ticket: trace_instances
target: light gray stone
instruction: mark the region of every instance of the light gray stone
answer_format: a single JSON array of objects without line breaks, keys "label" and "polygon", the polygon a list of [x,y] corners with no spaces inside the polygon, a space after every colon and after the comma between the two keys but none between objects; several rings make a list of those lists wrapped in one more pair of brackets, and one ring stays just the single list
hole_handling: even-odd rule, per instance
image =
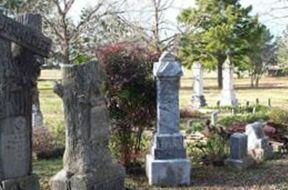
[{"label": "light gray stone", "polygon": [[32,109],[32,126],[35,127],[42,127],[43,125],[43,115],[41,111],[37,105],[33,104]]},{"label": "light gray stone", "polygon": [[220,106],[234,106],[238,104],[238,101],[237,101],[235,92],[234,87],[234,78],[233,80],[234,69],[233,65],[230,61],[230,59],[228,56],[222,67],[223,71],[223,87],[221,93]]},{"label": "light gray stone", "polygon": [[121,165],[114,163],[108,146],[109,142],[109,117],[104,98],[100,90],[103,81],[102,76],[102,71],[98,62],[91,62],[80,65],[63,65],[62,69],[63,75],[63,81],[54,90],[62,99],[64,103],[64,111],[66,123],[66,147],[64,155],[64,167],[59,173],[52,178],[50,182],[52,190],[123,190],[124,186],[125,170]]},{"label": "light gray stone", "polygon": [[193,90],[192,103],[193,107],[199,108],[202,107],[207,106],[207,105],[204,94],[203,79],[203,75],[202,66],[200,62],[195,62],[192,67],[193,72],[194,76]]},{"label": "light gray stone", "polygon": [[182,68],[180,63],[178,62],[173,54],[165,52],[161,57],[158,63],[154,64],[153,74],[156,78],[157,88],[157,131],[154,137],[153,145],[151,149],[151,154],[147,155],[146,160],[146,172],[150,185],[161,186],[176,186],[190,183],[190,161],[186,157],[186,151],[184,147],[183,138],[179,131],[179,123],[180,119],[179,106],[179,82],[182,75]]},{"label": "light gray stone", "polygon": [[262,127],[262,123],[260,122],[255,122],[255,123],[247,125],[245,131],[245,133],[248,137],[248,153],[253,159],[257,161],[261,161],[273,157],[273,149],[271,145],[269,144],[269,140],[267,136],[266,138],[264,131]]},{"label": "light gray stone", "polygon": [[211,125],[214,126],[217,124],[218,118],[219,110],[214,110],[211,114]]},{"label": "light gray stone", "polygon": [[241,170],[245,169],[251,165],[252,163],[251,159],[247,156],[247,135],[239,133],[234,133],[230,138],[230,156],[226,161],[225,159],[225,164],[231,167]]},{"label": "light gray stone", "polygon": [[187,159],[182,159],[160,160],[156,159],[151,155],[147,155],[146,160],[146,172],[149,177],[149,184],[151,185],[164,186],[170,186],[175,187],[179,185],[189,185],[190,183],[190,173],[191,165],[189,160]]}]

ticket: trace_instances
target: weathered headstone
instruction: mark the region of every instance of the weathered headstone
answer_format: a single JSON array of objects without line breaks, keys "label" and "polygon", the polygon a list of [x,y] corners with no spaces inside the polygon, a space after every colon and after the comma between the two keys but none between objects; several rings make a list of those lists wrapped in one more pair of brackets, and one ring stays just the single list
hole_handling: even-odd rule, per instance
[{"label": "weathered headstone", "polygon": [[234,87],[234,78],[233,80],[234,69],[233,65],[230,61],[230,60],[229,56],[224,63],[222,67],[223,71],[223,87],[221,92],[221,96],[220,105],[223,106],[233,106],[237,105],[238,102],[236,98]]},{"label": "weathered headstone", "polygon": [[248,158],[247,153],[248,149],[247,148],[247,135],[239,133],[234,133],[230,138],[230,157],[226,160],[225,161],[226,165],[233,167],[240,170],[246,169],[248,167],[252,164],[251,160]]},{"label": "weathered headstone", "polygon": [[54,90],[62,99],[64,104],[64,109],[66,124],[66,147],[64,155],[64,166],[62,170],[52,178],[50,183],[52,190],[124,190],[124,185],[125,171],[123,167],[113,162],[110,151],[108,146],[109,142],[109,118],[104,98],[101,93],[100,89],[103,81],[102,76],[102,70],[97,62],[92,62],[80,65],[66,65],[62,66],[63,77],[62,84],[55,85]]},{"label": "weathered headstone", "polygon": [[196,107],[197,108],[203,107],[207,105],[203,91],[204,91],[203,84],[203,75],[202,66],[200,62],[195,62],[192,67],[192,68],[194,75],[193,92],[192,101],[192,105]]},{"label": "weathered headstone", "polygon": [[43,115],[40,109],[37,105],[33,104],[32,109],[32,127],[42,127],[43,125]]},{"label": "weathered headstone", "polygon": [[174,55],[168,52],[164,52],[157,63],[154,64],[153,73],[156,78],[157,86],[157,131],[154,137],[154,141],[151,150],[151,154],[147,155],[146,160],[146,173],[148,177],[150,185],[163,186],[176,186],[190,183],[190,161],[186,157],[186,151],[184,147],[183,137],[179,130],[179,123],[180,119],[179,108],[179,92],[180,78],[183,74],[181,64],[176,59]]},{"label": "weathered headstone", "polygon": [[247,125],[245,130],[245,134],[248,136],[248,153],[254,160],[258,161],[262,161],[262,160],[271,158],[273,155],[273,149],[271,145],[270,146],[268,137],[265,136],[264,131],[262,127],[262,123],[260,122],[255,122],[255,123]]},{"label": "weathered headstone", "polygon": [[211,124],[212,126],[216,126],[218,119],[219,110],[214,110],[211,114]]},{"label": "weathered headstone", "polygon": [[42,23],[40,15],[34,14],[25,14],[17,17],[17,21],[0,14],[0,52],[1,56],[0,63],[0,140],[1,147],[0,154],[0,185],[2,190],[40,190],[38,177],[32,173],[32,126],[31,122],[32,110],[32,94],[35,86],[42,61],[42,56],[48,57],[51,45],[51,40],[45,37],[41,32]]}]

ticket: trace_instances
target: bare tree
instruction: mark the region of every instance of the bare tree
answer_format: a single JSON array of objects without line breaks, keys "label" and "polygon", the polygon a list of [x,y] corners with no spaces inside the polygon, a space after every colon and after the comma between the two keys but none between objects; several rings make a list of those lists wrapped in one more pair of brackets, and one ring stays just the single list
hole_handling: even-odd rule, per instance
[{"label": "bare tree", "polygon": [[[71,14],[72,7],[75,3],[75,0],[51,0],[54,6],[54,10],[50,14],[44,15],[45,22],[47,26],[46,33],[51,36],[54,40],[54,48],[55,57],[61,60],[62,64],[72,64],[77,57],[73,55],[74,44],[77,44],[82,38],[84,33],[91,29],[91,24],[96,22],[101,23],[106,16],[113,15],[117,15],[123,12],[117,9],[117,7],[121,7],[122,1],[98,0],[96,4],[92,7],[83,9],[78,23],[75,23],[69,15]],[[94,31],[98,28],[94,27]],[[92,34],[95,35],[95,33]]]}]

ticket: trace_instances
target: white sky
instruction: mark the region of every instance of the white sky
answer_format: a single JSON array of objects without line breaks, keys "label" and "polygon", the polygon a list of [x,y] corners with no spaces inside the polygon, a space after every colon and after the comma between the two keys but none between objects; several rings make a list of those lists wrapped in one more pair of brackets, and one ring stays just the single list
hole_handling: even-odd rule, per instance
[{"label": "white sky", "polygon": [[[253,5],[253,14],[258,14],[261,22],[268,26],[273,35],[280,35],[283,30],[288,24],[288,18],[280,18],[282,17],[288,15],[288,11],[278,10],[280,9],[275,10],[275,8],[280,8],[284,6],[284,5],[288,6],[288,1],[282,0],[241,0],[241,3],[245,6]],[[194,6],[194,0],[175,0],[173,5],[167,12],[165,16],[170,23],[176,23],[176,18],[179,13],[181,9]],[[82,8],[86,6],[93,6],[97,0],[76,0],[74,6],[72,7],[73,11],[72,15],[76,20],[78,15],[79,15]],[[128,0],[130,5],[127,9],[134,7],[138,7],[139,12],[144,10],[147,6],[145,3],[148,0]],[[147,13],[142,15],[138,13],[138,18],[134,18],[141,22],[147,23],[149,20],[144,20]]]}]

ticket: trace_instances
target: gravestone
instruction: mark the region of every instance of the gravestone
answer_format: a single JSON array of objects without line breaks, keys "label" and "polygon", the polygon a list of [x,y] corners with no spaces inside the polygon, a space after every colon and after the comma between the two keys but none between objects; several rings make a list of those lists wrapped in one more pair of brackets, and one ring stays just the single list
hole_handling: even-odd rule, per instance
[{"label": "gravestone", "polygon": [[247,135],[239,133],[234,133],[230,138],[230,156],[229,158],[225,160],[225,164],[229,166],[237,169],[240,170],[246,169],[248,167],[252,164],[251,160],[248,158],[247,153]]},{"label": "gravestone", "polygon": [[158,62],[154,64],[153,73],[156,78],[157,88],[157,131],[154,137],[153,145],[151,149],[151,154],[147,155],[146,160],[146,173],[148,177],[150,185],[163,186],[174,186],[188,184],[190,183],[190,161],[186,157],[186,151],[184,147],[183,137],[179,130],[179,123],[180,119],[179,108],[179,92],[180,78],[183,74],[181,64],[176,59],[174,55],[168,52],[164,52]]},{"label": "gravestone", "polygon": [[218,119],[219,110],[214,110],[211,114],[211,124],[212,126],[216,126]]},{"label": "gravestone", "polygon": [[203,75],[202,66],[200,62],[195,62],[192,67],[192,68],[194,75],[193,92],[192,101],[192,105],[198,108],[202,107],[207,106],[207,104],[204,96],[203,89]]},{"label": "gravestone", "polygon": [[228,56],[222,67],[223,71],[223,87],[221,93],[220,105],[223,106],[236,106],[238,102],[236,98],[234,87],[234,78],[233,80],[234,69],[233,65],[230,61],[230,59]]},{"label": "gravestone", "polygon": [[248,154],[256,161],[260,161],[271,158],[273,155],[273,149],[271,145],[269,143],[269,138],[265,136],[264,131],[262,127],[262,123],[260,122],[255,122],[255,123],[247,125],[245,131],[245,133],[248,137]]},{"label": "gravestone", "polygon": [[48,57],[51,45],[51,40],[47,38],[41,33],[42,23],[41,15],[35,14],[25,14],[17,16],[16,21],[0,13],[0,52],[1,56],[0,63],[0,140],[1,147],[0,154],[0,182],[1,190],[40,190],[38,178],[32,171],[32,125],[31,121],[32,111],[32,96],[35,86],[43,57]]},{"label": "gravestone", "polygon": [[54,90],[62,99],[64,104],[64,108],[66,131],[66,146],[63,160],[64,166],[62,170],[52,178],[50,182],[52,190],[124,190],[124,184],[125,172],[123,167],[113,162],[110,151],[108,146],[109,142],[109,122],[108,111],[103,97],[100,90],[103,80],[102,70],[97,62],[91,62],[80,65],[62,65],[62,71],[63,79],[61,84],[55,85]]}]

